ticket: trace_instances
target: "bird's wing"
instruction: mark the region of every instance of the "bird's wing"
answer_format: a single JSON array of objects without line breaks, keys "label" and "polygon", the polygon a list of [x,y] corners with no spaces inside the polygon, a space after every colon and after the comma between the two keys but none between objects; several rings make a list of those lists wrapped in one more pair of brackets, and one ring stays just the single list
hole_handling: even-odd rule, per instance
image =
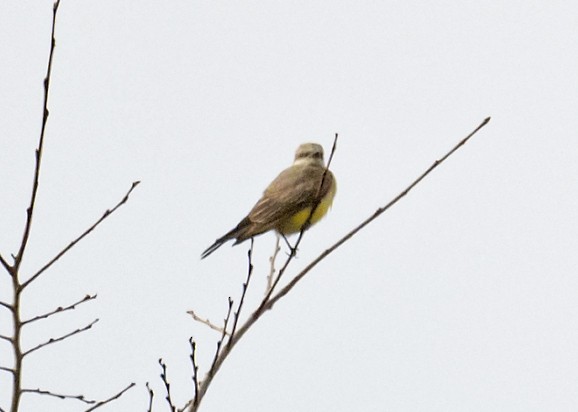
[{"label": "bird's wing", "polygon": [[304,167],[297,173],[289,168],[283,171],[267,188],[262,197],[255,205],[249,214],[248,219],[255,224],[262,225],[265,230],[273,229],[280,221],[308,207],[313,206],[331,190],[334,178],[331,172],[327,171],[321,190],[318,189],[326,169],[315,165]]}]

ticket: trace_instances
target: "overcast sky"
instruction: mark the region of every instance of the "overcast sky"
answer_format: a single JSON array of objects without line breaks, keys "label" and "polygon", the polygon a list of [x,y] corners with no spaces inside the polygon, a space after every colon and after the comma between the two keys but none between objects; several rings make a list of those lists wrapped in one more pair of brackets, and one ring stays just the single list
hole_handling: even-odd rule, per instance
[{"label": "overcast sky", "polygon": [[[157,361],[161,356],[167,363],[176,402],[180,407],[192,395],[188,337],[198,339],[201,373],[208,369],[218,335],[185,314],[190,308],[218,323],[225,316],[228,296],[238,299],[246,273],[248,244],[223,248],[201,262],[200,253],[243,218],[275,175],[290,164],[298,144],[317,141],[329,152],[335,132],[340,139],[332,165],[339,190],[330,214],[305,236],[288,276],[294,275],[316,256],[394,196],[489,115],[493,119],[479,134],[389,211],[318,266],[243,338],[216,378],[203,403],[202,411],[574,411],[578,409],[578,12],[577,2],[487,1],[477,2],[373,1],[61,1],[43,164],[34,225],[22,273],[34,272],[123,197],[133,181],[142,180],[127,204],[39,279],[23,296],[25,317],[71,303],[88,293],[98,293],[95,301],[31,327],[22,338],[26,348],[100,319],[94,329],[31,355],[25,366],[24,386],[104,399],[133,381],[139,384],[106,411],[146,411],[148,399],[144,383],[148,380],[157,394],[155,411],[166,410]],[[49,48],[52,1],[1,2],[0,7],[0,251],[6,258],[17,251],[29,196],[42,111],[43,81]],[[262,296],[275,237],[271,233],[255,239],[254,272],[247,310]],[[21,410],[79,411],[80,403],[26,395]],[[7,409],[9,376],[0,371],[0,406]],[[0,298],[10,300],[8,275],[0,275]],[[8,346],[0,341],[1,366],[10,365]],[[9,314],[1,311],[0,333],[9,334]]]}]

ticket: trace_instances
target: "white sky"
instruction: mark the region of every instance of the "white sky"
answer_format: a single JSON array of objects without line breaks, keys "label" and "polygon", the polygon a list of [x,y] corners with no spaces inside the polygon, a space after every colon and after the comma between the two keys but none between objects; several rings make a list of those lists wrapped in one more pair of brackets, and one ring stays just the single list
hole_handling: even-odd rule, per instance
[{"label": "white sky", "polygon": [[[204,399],[202,411],[573,411],[578,409],[578,81],[578,6],[572,1],[385,2],[333,1],[206,2],[202,1],[61,1],[45,151],[35,222],[23,271],[34,272],[122,197],[134,180],[143,180],[127,204],[48,272],[24,296],[24,313],[28,316],[68,304],[88,293],[98,293],[98,300],[30,328],[23,338],[27,347],[100,319],[92,330],[30,356],[26,365],[25,386],[104,399],[133,380],[139,384],[106,411],[145,411],[148,400],[143,382],[150,381],[157,395],[155,412],[166,410],[157,360],[164,357],[179,406],[191,395],[188,336],[198,338],[200,367],[207,370],[217,335],[188,317],[189,308],[217,322],[225,315],[227,296],[239,297],[246,270],[246,246],[225,247],[201,262],[200,253],[246,214],[270,180],[292,161],[294,149],[306,140],[320,142],[328,152],[335,132],[341,135],[332,168],[339,182],[337,197],[328,217],[305,236],[292,275],[364,218],[393,197],[488,115],[491,123],[395,207],[328,258],[256,325],[234,350]],[[34,154],[41,123],[42,84],[49,47],[52,1],[1,2],[0,7],[0,251],[6,258],[18,247],[31,185]],[[268,233],[255,242],[253,306],[261,295],[275,236]],[[78,403],[26,395],[22,410],[81,411]],[[7,408],[8,374],[0,373],[0,406]],[[0,275],[2,299],[8,299],[9,276]],[[1,333],[8,333],[8,315],[0,311]],[[7,365],[8,348],[0,343],[1,365]]]}]

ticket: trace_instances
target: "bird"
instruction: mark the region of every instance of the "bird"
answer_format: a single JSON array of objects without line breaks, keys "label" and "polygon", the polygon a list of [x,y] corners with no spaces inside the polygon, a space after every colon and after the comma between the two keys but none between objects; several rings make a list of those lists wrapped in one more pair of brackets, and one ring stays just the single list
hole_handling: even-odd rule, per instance
[{"label": "bird", "polygon": [[[246,216],[231,230],[219,238],[201,254],[201,259],[206,258],[229,240],[234,240],[234,246],[254,237],[269,231],[274,230],[285,238],[286,235],[297,233],[307,229],[324,217],[331,206],[336,192],[336,180],[332,172],[327,169],[324,162],[323,147],[316,143],[303,143],[296,150],[293,164],[281,172],[268,186],[261,197]],[[313,207],[315,209],[311,217]]]}]

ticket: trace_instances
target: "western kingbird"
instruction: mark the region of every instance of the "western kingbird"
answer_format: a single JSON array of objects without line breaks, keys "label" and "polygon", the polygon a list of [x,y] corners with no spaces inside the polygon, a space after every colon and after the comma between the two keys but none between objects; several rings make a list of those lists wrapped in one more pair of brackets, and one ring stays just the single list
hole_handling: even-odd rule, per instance
[{"label": "western kingbird", "polygon": [[[336,191],[336,180],[331,172],[325,168],[323,156],[323,149],[321,145],[313,143],[306,143],[299,146],[296,152],[293,165],[281,172],[267,187],[262,196],[249,213],[238,225],[223,236],[219,238],[200,255],[202,259],[208,256],[226,242],[235,239],[234,245],[273,229],[283,235],[300,232],[309,219],[309,225],[305,229],[319,221],[327,212],[332,204]],[[317,206],[310,220],[311,208]]]}]

